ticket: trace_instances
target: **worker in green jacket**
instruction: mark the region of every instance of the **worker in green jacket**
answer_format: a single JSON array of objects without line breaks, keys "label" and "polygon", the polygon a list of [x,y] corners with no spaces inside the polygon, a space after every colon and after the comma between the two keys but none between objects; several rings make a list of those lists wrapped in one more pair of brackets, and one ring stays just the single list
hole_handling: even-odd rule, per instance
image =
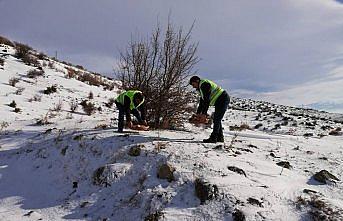
[{"label": "worker in green jacket", "polygon": [[133,124],[132,123],[130,114],[132,113],[137,119],[139,123],[143,125],[147,125],[147,123],[145,119],[145,107],[144,100],[145,100],[144,96],[142,92],[138,90],[130,90],[122,92],[117,98],[116,97],[115,103],[118,109],[119,109],[118,126],[118,132],[123,132],[124,124],[124,113],[126,116],[126,122],[128,127],[131,128]]},{"label": "worker in green jacket", "polygon": [[201,117],[207,116],[207,113],[209,106],[214,106],[215,108],[213,123],[213,131],[208,139],[203,140],[204,143],[209,143],[224,142],[223,130],[221,122],[228,107],[230,102],[230,98],[226,91],[212,81],[205,79],[201,79],[197,76],[193,76],[188,83],[200,93],[200,102],[197,110],[197,114]]}]

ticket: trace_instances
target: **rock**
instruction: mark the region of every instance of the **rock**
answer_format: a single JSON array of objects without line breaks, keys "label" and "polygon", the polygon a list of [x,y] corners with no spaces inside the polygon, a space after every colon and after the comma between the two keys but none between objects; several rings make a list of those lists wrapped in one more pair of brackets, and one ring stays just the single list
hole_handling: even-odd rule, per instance
[{"label": "rock", "polygon": [[144,147],[144,146],[143,144],[139,144],[139,145],[132,146],[129,151],[128,154],[128,155],[133,156],[139,156],[141,152],[142,147]]},{"label": "rock", "polygon": [[73,188],[78,188],[78,182],[73,182]]},{"label": "rock", "polygon": [[250,197],[247,199],[247,200],[249,204],[254,205],[256,205],[260,207],[263,207],[263,204],[258,200],[254,198]]},{"label": "rock", "polygon": [[150,214],[144,218],[144,221],[158,221],[162,216],[163,218],[163,213],[161,211],[157,211],[157,212]]},{"label": "rock", "polygon": [[291,169],[292,167],[289,162],[285,161],[281,161],[281,162],[276,163],[277,165],[283,167],[284,168]]},{"label": "rock", "polygon": [[258,129],[264,125],[262,123],[258,123],[258,124],[254,126],[254,129]]},{"label": "rock", "polygon": [[313,190],[308,189],[304,189],[303,192],[309,194],[315,194],[318,192]]},{"label": "rock", "polygon": [[329,172],[325,170],[320,170],[322,171],[318,172],[314,175],[313,176],[314,180],[315,180],[321,183],[326,184],[331,182],[340,181],[338,178]]},{"label": "rock", "polygon": [[81,133],[80,135],[76,135],[73,139],[74,140],[78,140],[78,141],[82,140],[83,136]]},{"label": "rock", "polygon": [[174,180],[174,176],[173,173],[175,170],[175,168],[168,164],[164,164],[159,167],[157,177],[161,179],[166,179],[170,182]]},{"label": "rock", "polygon": [[312,137],[313,135],[313,133],[306,133],[302,136],[307,137]]},{"label": "rock", "polygon": [[195,181],[195,190],[196,196],[200,199],[201,203],[202,204],[206,202],[208,200],[212,200],[218,197],[219,193],[218,188],[215,184],[210,184],[198,178]]},{"label": "rock", "polygon": [[232,171],[239,174],[244,175],[246,177],[247,177],[245,171],[237,167],[233,166],[228,166],[227,168],[231,171]]},{"label": "rock", "polygon": [[235,210],[232,215],[234,221],[245,221],[246,219],[244,214],[241,210],[235,209]]},{"label": "rock", "polygon": [[93,176],[93,183],[94,185],[105,186],[105,187],[109,186],[116,181],[126,174],[126,172],[130,169],[132,165],[130,164],[120,163],[116,163],[118,164],[108,164],[104,166],[100,167],[94,171]]},{"label": "rock", "polygon": [[335,129],[334,129],[329,132],[329,135],[335,136],[339,136],[343,135],[342,129],[339,127]]}]

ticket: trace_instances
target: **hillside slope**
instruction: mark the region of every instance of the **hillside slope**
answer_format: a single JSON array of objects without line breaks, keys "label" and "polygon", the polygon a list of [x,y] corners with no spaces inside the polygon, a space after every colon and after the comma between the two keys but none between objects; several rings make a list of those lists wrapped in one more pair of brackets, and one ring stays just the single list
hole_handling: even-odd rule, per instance
[{"label": "hillside slope", "polygon": [[[200,141],[210,135],[211,128],[199,127],[186,123],[182,130],[159,130],[136,133],[115,134],[117,110],[109,104],[109,99],[115,97],[119,91],[117,82],[97,76],[102,84],[91,85],[93,74],[48,58],[38,59],[38,67],[26,64],[16,57],[14,47],[0,45],[4,62],[0,67],[0,137],[0,220],[245,220],[343,220],[343,186],[341,180],[343,157],[342,115],[272,104],[265,102],[234,98],[224,118],[225,143],[204,144]],[[325,169],[340,180],[331,179],[324,184],[315,180],[313,174]],[[83,111],[80,104],[83,100],[95,104],[95,112],[88,115]],[[45,72],[31,78],[28,72],[32,69]],[[79,108],[72,112],[69,104],[76,103]],[[19,80],[13,87],[9,84],[14,77]],[[17,107],[9,107],[13,100]],[[82,74],[91,74],[87,78]],[[50,89],[54,84],[56,89]],[[43,91],[53,92],[48,94]]]}]

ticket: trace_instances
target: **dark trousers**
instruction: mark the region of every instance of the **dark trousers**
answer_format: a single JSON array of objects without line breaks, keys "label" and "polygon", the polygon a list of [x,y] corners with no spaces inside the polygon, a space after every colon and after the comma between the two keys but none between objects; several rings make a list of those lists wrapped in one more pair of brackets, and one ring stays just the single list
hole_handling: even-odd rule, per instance
[{"label": "dark trousers", "polygon": [[[126,111],[123,105],[117,102],[115,102],[116,105],[119,111],[118,122],[118,131],[121,132],[123,131],[124,125],[124,115],[126,115],[126,120],[128,120],[128,115],[129,115]],[[133,109],[131,112],[137,119],[140,122],[142,122],[142,119],[140,114],[138,110],[137,109]]]},{"label": "dark trousers", "polygon": [[230,98],[226,91],[224,91],[218,98],[215,104],[215,109],[213,123],[214,124],[213,129],[212,136],[221,136],[223,135],[223,131],[222,124],[221,122],[223,118],[225,113],[228,108],[230,102]]}]

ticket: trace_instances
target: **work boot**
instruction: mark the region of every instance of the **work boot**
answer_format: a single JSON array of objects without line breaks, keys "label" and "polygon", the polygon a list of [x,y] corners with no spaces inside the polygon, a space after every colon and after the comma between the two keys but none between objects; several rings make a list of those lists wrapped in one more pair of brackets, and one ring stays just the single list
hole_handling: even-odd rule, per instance
[{"label": "work boot", "polygon": [[216,143],[217,141],[217,135],[211,134],[209,138],[208,139],[204,139],[203,142],[206,143]]},{"label": "work boot", "polygon": [[224,142],[224,138],[223,134],[219,135],[217,138],[217,142]]}]

